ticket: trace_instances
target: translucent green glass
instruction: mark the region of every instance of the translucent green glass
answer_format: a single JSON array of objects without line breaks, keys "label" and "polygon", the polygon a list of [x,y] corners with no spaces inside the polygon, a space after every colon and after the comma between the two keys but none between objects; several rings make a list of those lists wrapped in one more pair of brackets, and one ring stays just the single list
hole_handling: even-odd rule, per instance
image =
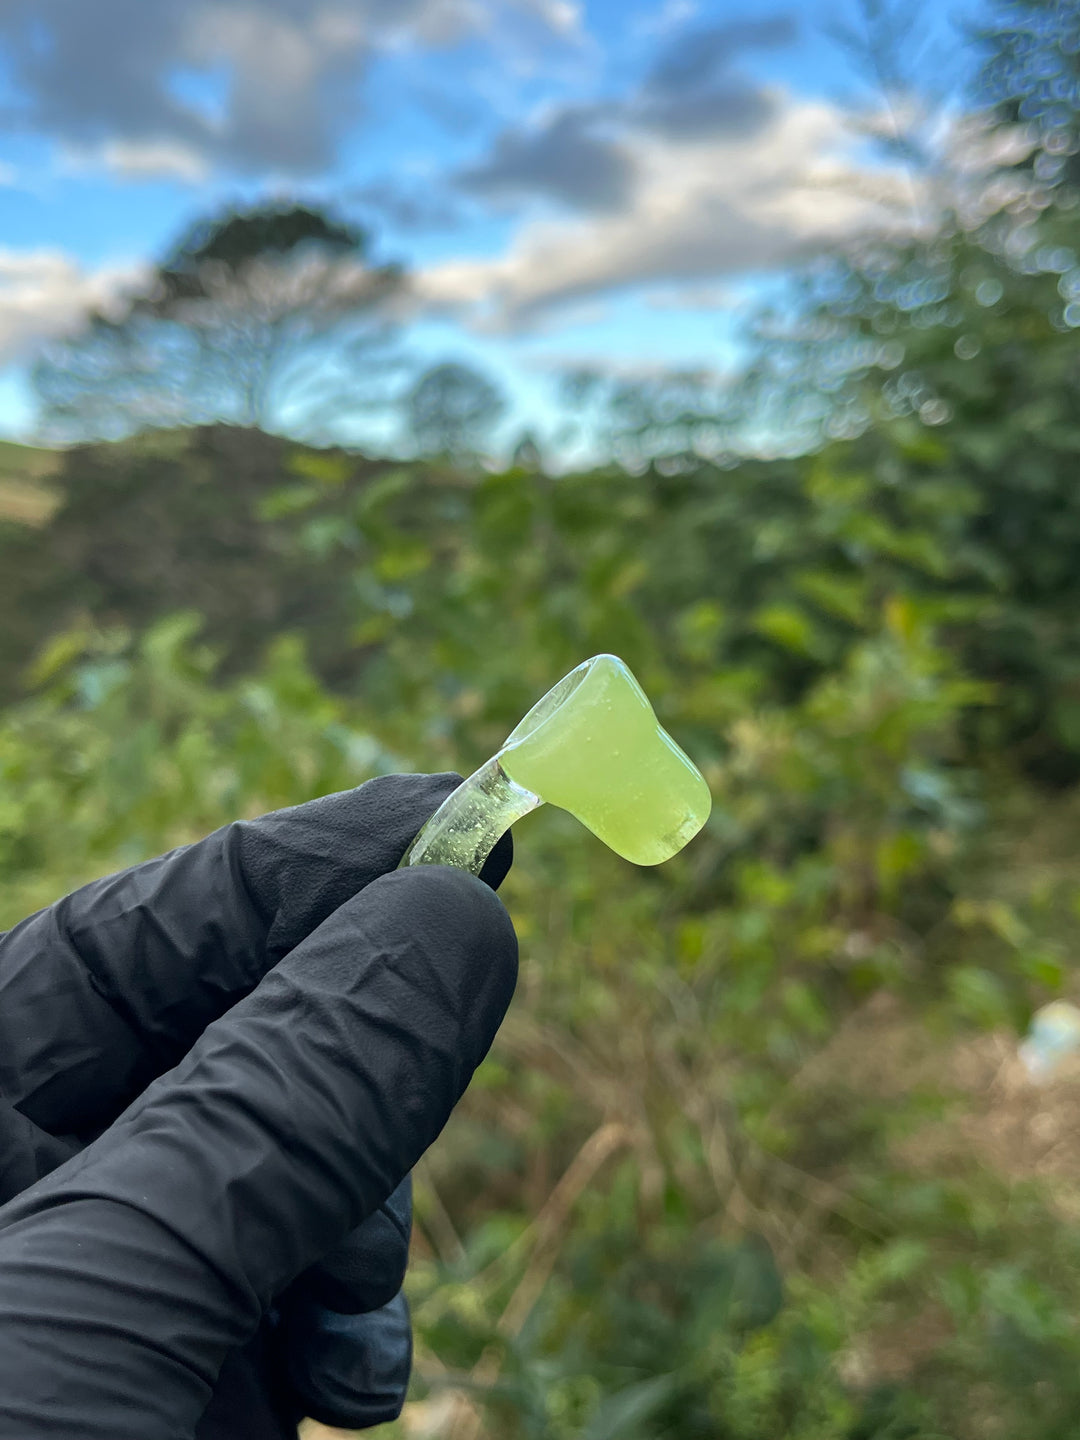
[{"label": "translucent green glass", "polygon": [[620,856],[640,865],[656,865],[674,856],[702,828],[711,810],[709,787],[693,763],[661,727],[648,700],[629,668],[614,655],[599,655],[578,666],[539,701],[514,730],[498,753],[450,795],[415,840],[402,863],[452,864],[478,873],[497,840],[514,821],[546,801],[570,812]]}]

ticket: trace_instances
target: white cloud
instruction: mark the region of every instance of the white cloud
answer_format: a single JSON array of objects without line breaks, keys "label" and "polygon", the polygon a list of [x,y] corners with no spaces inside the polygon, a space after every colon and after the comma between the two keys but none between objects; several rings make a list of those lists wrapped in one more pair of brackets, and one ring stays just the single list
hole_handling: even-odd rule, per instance
[{"label": "white cloud", "polygon": [[62,147],[60,154],[60,170],[71,173],[106,171],[123,180],[139,181],[158,179],[177,180],[187,184],[198,184],[208,175],[208,165],[198,150],[178,142],[165,141],[149,142],[113,140],[93,148]]},{"label": "white cloud", "polygon": [[60,251],[44,249],[24,251],[0,249],[0,365],[26,358],[40,343],[68,332],[76,326],[89,306],[108,310],[143,276],[141,266],[117,264],[88,272],[74,258]]},{"label": "white cloud", "polygon": [[582,29],[582,6],[569,0],[517,0],[522,8],[534,15],[552,31],[573,38],[580,36]]},{"label": "white cloud", "polygon": [[[769,269],[792,259],[802,247],[842,236],[870,223],[882,223],[885,212],[853,184],[860,174],[842,158],[851,141],[840,112],[826,103],[788,100],[779,95],[770,121],[753,134],[722,137],[708,143],[685,143],[640,135],[634,144],[638,167],[633,193],[616,213],[562,220],[535,220],[524,225],[502,257],[444,262],[417,276],[415,293],[434,310],[456,311],[477,329],[510,330],[529,327],[542,315],[564,305],[621,288],[710,280],[740,272]],[[893,188],[890,176],[874,171],[877,187],[889,196]]]},{"label": "white cloud", "polygon": [[660,311],[725,311],[733,309],[738,305],[740,297],[737,286],[720,284],[663,285],[649,293],[647,300],[648,308]]},{"label": "white cloud", "polygon": [[146,179],[169,178],[193,184],[205,179],[208,167],[205,160],[196,150],[178,143],[156,142],[111,141],[104,146],[103,159],[106,167],[121,177],[131,179]]},{"label": "white cloud", "polygon": [[633,25],[633,34],[638,38],[653,40],[663,39],[684,29],[697,15],[700,9],[699,0],[666,0],[659,10],[639,18]]},{"label": "white cloud", "polygon": [[0,160],[0,187],[12,187],[18,185],[18,173],[14,166]]}]

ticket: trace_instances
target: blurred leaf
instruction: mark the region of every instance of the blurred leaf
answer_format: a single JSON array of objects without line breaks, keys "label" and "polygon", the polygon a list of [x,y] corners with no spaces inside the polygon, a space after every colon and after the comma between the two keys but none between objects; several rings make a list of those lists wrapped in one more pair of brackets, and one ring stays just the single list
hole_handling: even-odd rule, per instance
[{"label": "blurred leaf", "polygon": [[641,1382],[607,1397],[597,1409],[582,1435],[582,1440],[619,1440],[619,1437],[649,1434],[641,1428],[676,1391],[679,1382],[675,1376],[657,1376]]}]

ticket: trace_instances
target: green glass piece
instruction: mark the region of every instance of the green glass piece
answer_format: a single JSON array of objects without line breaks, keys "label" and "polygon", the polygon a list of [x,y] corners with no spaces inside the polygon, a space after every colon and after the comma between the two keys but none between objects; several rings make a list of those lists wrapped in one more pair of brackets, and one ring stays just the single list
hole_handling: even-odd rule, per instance
[{"label": "green glass piece", "polygon": [[627,666],[614,655],[598,655],[578,666],[537,703],[510,735],[499,753],[451,794],[421,832],[401,863],[449,863],[478,873],[498,838],[517,818],[546,801],[570,812],[619,855],[639,865],[655,865],[674,856],[702,828],[711,810],[711,795],[700,772],[660,725],[645,694]]},{"label": "green glass piece", "polygon": [[513,782],[571,813],[618,854],[639,865],[655,865],[672,857],[701,829],[711,810],[709,787],[691,761],[660,725],[645,694],[627,666],[614,655],[600,655],[579,666],[534,707],[508,739],[497,759]]}]

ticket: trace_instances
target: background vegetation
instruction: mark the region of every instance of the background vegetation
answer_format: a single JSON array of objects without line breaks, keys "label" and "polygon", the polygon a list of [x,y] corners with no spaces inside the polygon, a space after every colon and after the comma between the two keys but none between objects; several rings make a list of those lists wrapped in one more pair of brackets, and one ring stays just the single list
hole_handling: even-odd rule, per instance
[{"label": "background vegetation", "polygon": [[[410,1280],[418,1339],[416,1392],[400,1428],[408,1434],[641,1440],[1067,1440],[1080,1412],[1080,1089],[1072,1072],[1035,1088],[1014,1055],[1034,1008],[1077,991],[1074,960],[1080,928],[1080,372],[1075,10],[1034,3],[1003,7],[987,30],[986,100],[993,126],[1027,125],[1029,142],[990,214],[946,208],[930,234],[821,259],[808,271],[793,328],[768,334],[738,404],[798,405],[814,439],[796,459],[753,460],[724,447],[732,419],[685,377],[602,397],[616,460],[584,472],[549,476],[528,444],[507,469],[473,458],[498,394],[448,364],[410,389],[418,460],[372,459],[221,424],[156,429],[54,452],[0,448],[0,926],[88,878],[197,837],[217,825],[400,768],[471,769],[564,670],[601,649],[623,655],[711,783],[716,808],[705,834],[659,872],[629,868],[557,811],[526,821],[505,895],[523,942],[521,989],[495,1050],[419,1177],[416,1252]],[[147,345],[166,322],[144,302],[136,321]]]}]

